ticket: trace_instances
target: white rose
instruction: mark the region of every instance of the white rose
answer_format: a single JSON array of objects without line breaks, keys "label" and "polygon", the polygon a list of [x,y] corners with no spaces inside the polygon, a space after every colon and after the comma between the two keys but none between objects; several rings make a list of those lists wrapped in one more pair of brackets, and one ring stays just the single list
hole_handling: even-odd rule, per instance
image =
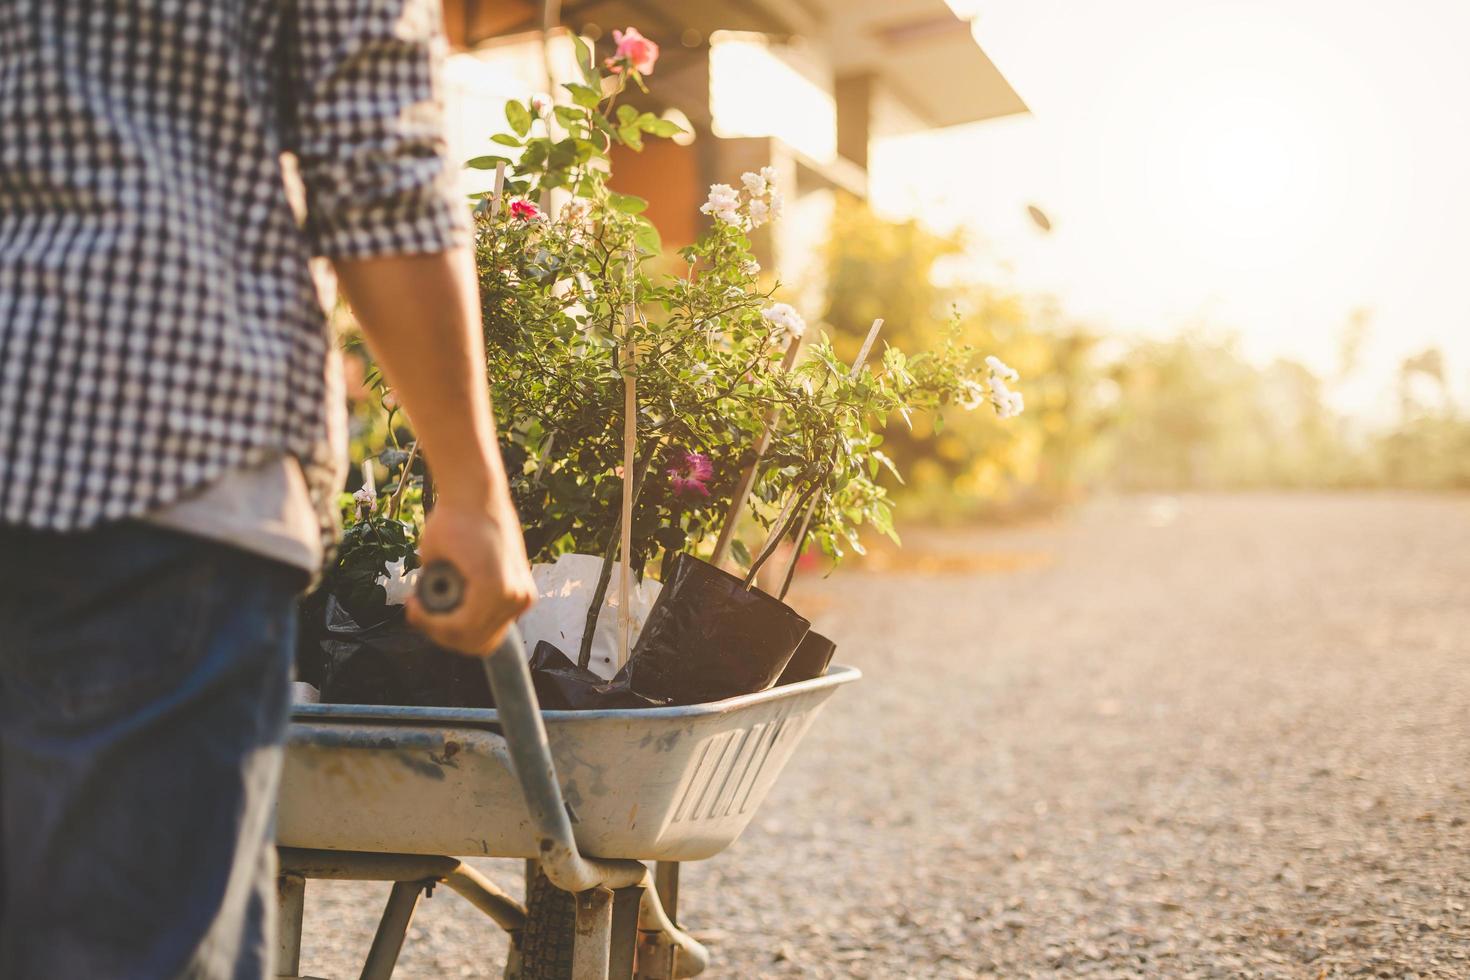
[{"label": "white rose", "polygon": [[1019,380],[1019,373],[995,356],[991,355],[986,357],[986,363],[993,375],[1000,377],[1004,381],[1014,382]]},{"label": "white rose", "polygon": [[721,211],[728,211],[738,209],[739,205],[739,196],[737,191],[732,187],[726,184],[715,184],[710,186],[707,202],[699,209],[703,212],[709,214]]},{"label": "white rose", "polygon": [[791,339],[798,339],[804,334],[806,327],[805,321],[791,305],[784,303],[776,303],[762,312],[761,316],[771,323],[783,329]]}]

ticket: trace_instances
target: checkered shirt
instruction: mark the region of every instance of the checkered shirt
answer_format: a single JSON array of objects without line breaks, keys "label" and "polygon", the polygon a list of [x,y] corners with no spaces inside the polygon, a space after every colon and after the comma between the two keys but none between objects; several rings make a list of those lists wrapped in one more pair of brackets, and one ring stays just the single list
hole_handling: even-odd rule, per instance
[{"label": "checkered shirt", "polygon": [[[466,241],[468,216],[446,161],[438,76],[445,52],[438,0],[0,0],[0,522],[65,531],[146,514],[235,470],[286,451],[303,461],[309,475],[333,471],[321,450],[330,419],[323,371],[331,339],[309,268],[310,256],[348,257],[437,252]],[[305,223],[294,218],[282,177],[282,153],[295,154],[306,193]]]}]

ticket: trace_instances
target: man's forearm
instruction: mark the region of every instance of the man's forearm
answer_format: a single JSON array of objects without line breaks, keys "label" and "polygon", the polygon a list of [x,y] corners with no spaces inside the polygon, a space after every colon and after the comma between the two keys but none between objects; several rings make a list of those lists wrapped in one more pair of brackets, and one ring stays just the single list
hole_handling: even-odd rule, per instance
[{"label": "man's forearm", "polygon": [[433,469],[441,499],[471,507],[504,498],[505,483],[484,374],[484,352],[472,255],[464,248],[442,253],[335,261],[341,287],[383,372],[409,416]]},{"label": "man's forearm", "polygon": [[498,450],[486,379],[477,287],[471,253],[462,249],[444,253],[336,261],[341,287],[389,381],[408,413],[437,479],[440,505],[426,521],[418,543],[420,560],[426,565],[445,561],[465,575],[464,601],[453,611],[430,616],[414,596],[407,602],[406,616],[440,646],[467,654],[487,655],[496,649],[505,628],[533,602],[536,592]]}]

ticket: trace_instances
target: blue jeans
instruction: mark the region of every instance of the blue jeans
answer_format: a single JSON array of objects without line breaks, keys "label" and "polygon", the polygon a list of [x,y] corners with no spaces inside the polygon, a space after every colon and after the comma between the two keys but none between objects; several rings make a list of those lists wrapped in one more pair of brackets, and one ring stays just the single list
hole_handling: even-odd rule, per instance
[{"label": "blue jeans", "polygon": [[126,522],[67,536],[0,526],[0,976],[8,980],[256,980],[274,973],[274,808],[289,695],[296,595],[306,579],[303,572],[227,547],[136,522]]}]

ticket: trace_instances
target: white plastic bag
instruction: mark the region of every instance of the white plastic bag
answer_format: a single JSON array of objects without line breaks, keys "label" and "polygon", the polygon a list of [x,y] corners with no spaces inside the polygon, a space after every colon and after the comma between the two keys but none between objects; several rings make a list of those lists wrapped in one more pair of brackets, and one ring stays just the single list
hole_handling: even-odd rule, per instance
[{"label": "white plastic bag", "polygon": [[404,605],[415,590],[421,569],[417,568],[407,572],[404,571],[405,560],[400,559],[386,564],[387,574],[377,576],[376,583],[384,588],[387,605]]},{"label": "white plastic bag", "polygon": [[[518,622],[529,657],[540,640],[548,640],[573,661],[577,662],[590,601],[597,584],[602,563],[602,557],[582,554],[563,554],[552,564],[535,564],[532,569],[539,600]],[[589,669],[605,680],[610,680],[619,668],[618,588],[620,563],[614,563],[605,597],[595,627]],[[647,578],[633,586],[630,602],[633,618],[630,651],[661,589],[661,583]]]}]

